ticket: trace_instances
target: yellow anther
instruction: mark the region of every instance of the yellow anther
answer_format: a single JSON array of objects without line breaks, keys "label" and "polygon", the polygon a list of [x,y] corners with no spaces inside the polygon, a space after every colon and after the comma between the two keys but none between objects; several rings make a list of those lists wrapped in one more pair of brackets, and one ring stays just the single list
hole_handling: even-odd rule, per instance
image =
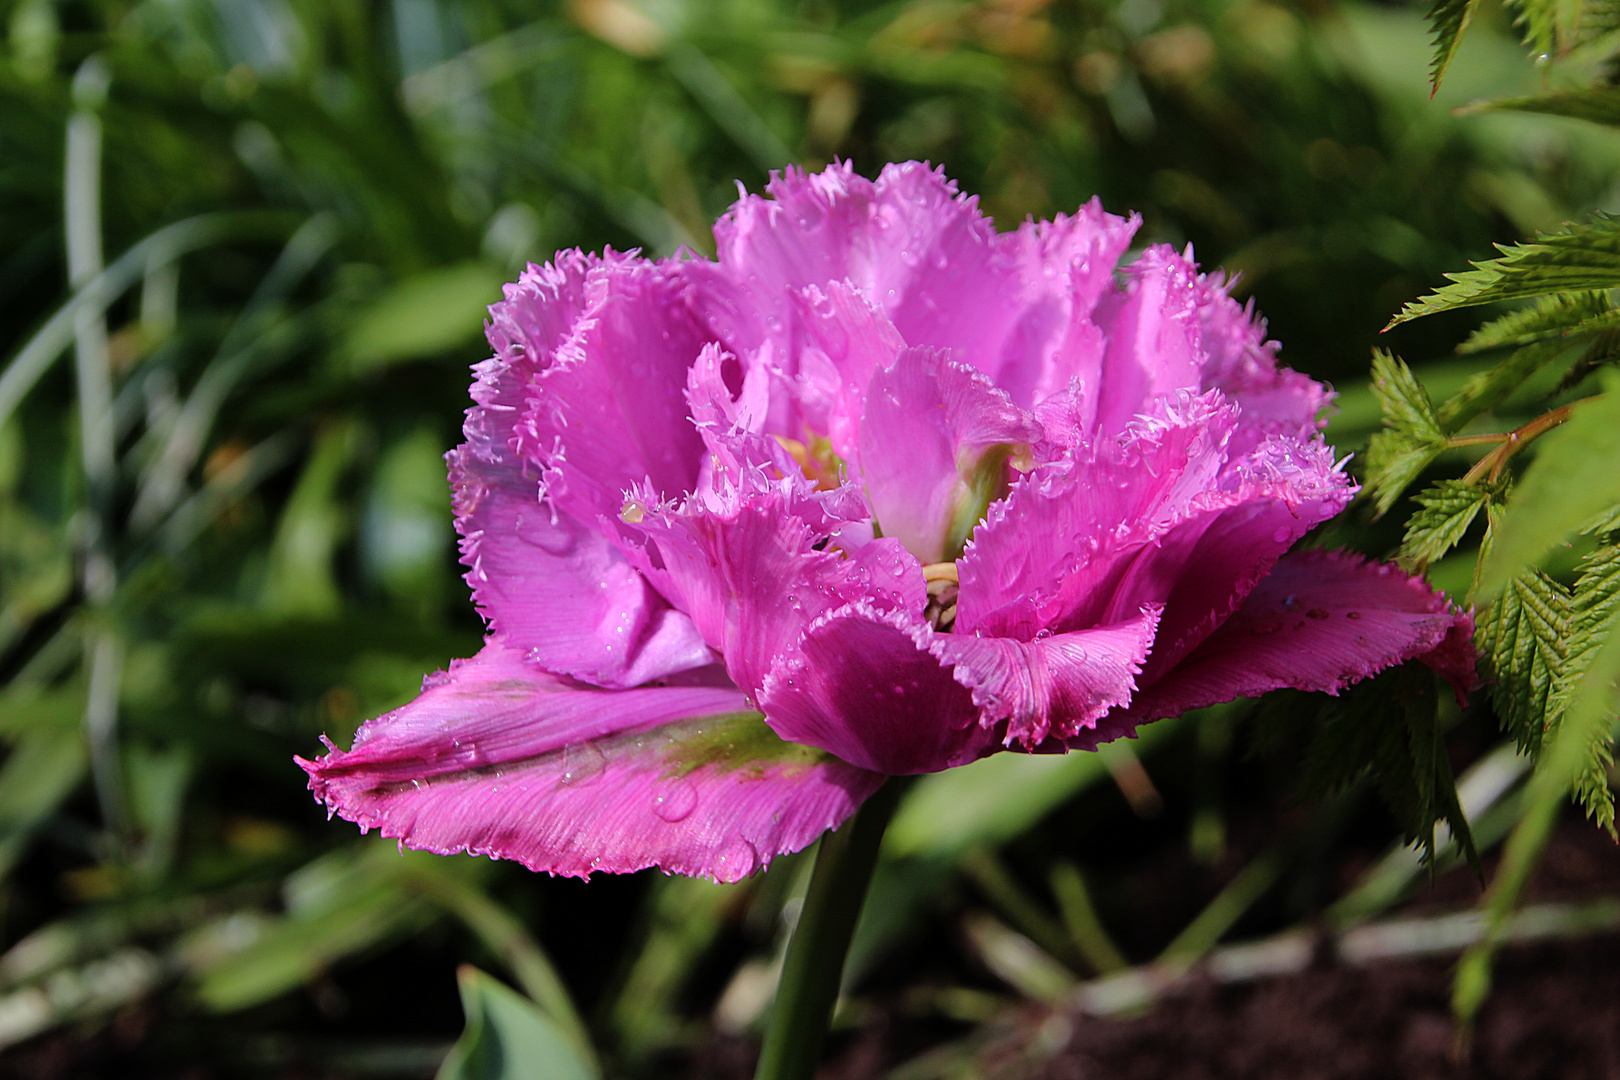
[{"label": "yellow anther", "polygon": [[956,562],[939,562],[922,566],[922,570],[925,581],[931,584],[938,582],[948,582],[952,584],[959,584],[959,577]]}]

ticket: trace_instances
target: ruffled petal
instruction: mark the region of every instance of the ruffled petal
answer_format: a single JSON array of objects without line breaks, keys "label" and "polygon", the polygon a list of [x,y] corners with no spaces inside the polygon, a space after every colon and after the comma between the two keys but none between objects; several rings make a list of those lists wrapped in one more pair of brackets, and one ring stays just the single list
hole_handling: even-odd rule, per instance
[{"label": "ruffled petal", "polygon": [[316,796],[330,811],[414,848],[445,854],[463,851],[519,861],[531,869],[585,878],[595,871],[629,872],[653,866],[672,872],[735,882],[761,868],[777,855],[801,849],[849,816],[883,781],[883,777],[777,738],[735,687],[678,685],[615,691],[588,688],[534,669],[516,652],[493,639],[478,656],[428,680],[416,701],[362,726],[351,751],[334,750],[314,762],[300,760]]},{"label": "ruffled petal", "polygon": [[1121,432],[1136,416],[1150,410],[1156,398],[1182,391],[1200,391],[1203,356],[1198,305],[1201,298],[1196,271],[1189,262],[1165,245],[1150,246],[1125,272],[1125,289],[1105,295],[1093,318],[1108,340],[1097,392],[1094,428],[1100,435]]},{"label": "ruffled petal", "polygon": [[1135,677],[1153,643],[1160,613],[1157,605],[1143,609],[1134,619],[1112,625],[1039,637],[1031,641],[952,634],[937,635],[930,652],[953,666],[956,679],[972,689],[975,703],[981,708],[981,724],[1005,721],[1005,744],[1017,742],[1032,750],[1050,736],[1066,740],[1095,725],[1109,711],[1129,703],[1136,689]]},{"label": "ruffled petal", "polygon": [[545,267],[530,266],[517,283],[505,287],[506,301],[492,306],[488,335],[496,356],[477,366],[473,399],[464,427],[466,442],[448,454],[457,528],[473,598],[494,629],[544,667],[604,686],[628,686],[714,661],[694,627],[664,602],[595,525],[586,523],[540,498],[540,467],[519,454],[516,424],[534,381],[557,362],[557,352],[587,313],[592,276],[620,272],[632,257],[610,254],[600,259],[569,252]]},{"label": "ruffled petal", "polygon": [[788,336],[790,297],[798,290],[846,281],[886,314],[907,344],[949,349],[956,360],[979,367],[1027,409],[1041,384],[1056,388],[1068,379],[1067,367],[1056,360],[1075,325],[1111,284],[1113,270],[1141,219],[1108,216],[1095,199],[1074,214],[998,235],[973,198],[962,196],[942,172],[914,162],[886,166],[874,182],[858,176],[846,162],[811,176],[792,168],[771,180],[764,197],[745,196],[715,225],[719,266],[692,268],[715,301],[707,308],[711,328],[739,355],[767,353],[790,377],[800,369]]},{"label": "ruffled petal", "polygon": [[847,523],[866,518],[865,507],[853,485],[828,492],[814,490],[775,443],[764,437],[740,435],[715,441],[730,461],[710,476],[711,482],[679,506],[652,506],[630,527],[645,544],[637,557],[644,572],[681,611],[689,615],[705,639],[722,657],[735,684],[752,693],[760,691],[770,671],[795,647],[808,625],[828,610],[859,601],[880,610],[921,612],[927,599],[918,560],[894,539],[876,539],[851,548],[829,549],[829,541]]},{"label": "ruffled petal", "polygon": [[1278,343],[1266,339],[1266,323],[1254,311],[1253,301],[1241,306],[1228,294],[1229,284],[1220,273],[1197,276],[1197,309],[1205,358],[1202,371],[1202,384],[1205,389],[1218,389],[1242,407],[1245,422],[1235,450],[1242,453],[1269,435],[1310,439],[1323,427],[1322,414],[1334,395],[1328,387],[1277,363]]},{"label": "ruffled petal", "polygon": [[1252,592],[1239,610],[1175,667],[1139,692],[1120,721],[1132,725],[1283,687],[1336,694],[1350,684],[1410,659],[1425,659],[1460,688],[1473,685],[1472,620],[1419,578],[1408,576],[1393,565],[1369,561],[1346,552],[1304,551],[1285,555]]},{"label": "ruffled petal", "polygon": [[771,727],[785,739],[821,748],[862,767],[894,775],[928,773],[971,762],[999,748],[999,739],[991,729],[981,726],[971,691],[954,679],[949,665],[928,652],[934,634],[915,617],[856,603],[831,611],[811,625],[792,653],[770,674],[760,701]]},{"label": "ruffled petal", "polygon": [[1230,461],[1225,450],[1241,419],[1237,408],[1216,393],[1159,400],[1153,416],[1140,417],[1122,436],[1045,467],[1015,487],[1007,500],[993,508],[959,564],[958,630],[1028,641],[1040,630],[1062,632],[1124,621],[1151,604],[1165,608],[1147,670],[1150,679],[1189,650],[1235,609],[1277,558],[1310,529],[1340,510],[1355,490],[1323,444],[1272,440],[1246,458]]},{"label": "ruffled petal", "polygon": [[897,538],[925,564],[953,557],[992,499],[1001,496],[1009,451],[1021,443],[1027,457],[1029,444],[1041,438],[1041,427],[976,369],[949,361],[930,348],[911,348],[871,377],[860,426],[861,477],[882,535]]},{"label": "ruffled petal", "polygon": [[711,338],[689,305],[695,301],[678,264],[654,264],[639,260],[594,267],[586,283],[587,305],[567,337],[558,344],[553,361],[533,379],[516,432],[520,454],[540,465],[545,497],[581,520],[617,519],[627,489],[647,482],[666,499],[693,489],[705,449],[691,418],[686,395],[688,371]]}]

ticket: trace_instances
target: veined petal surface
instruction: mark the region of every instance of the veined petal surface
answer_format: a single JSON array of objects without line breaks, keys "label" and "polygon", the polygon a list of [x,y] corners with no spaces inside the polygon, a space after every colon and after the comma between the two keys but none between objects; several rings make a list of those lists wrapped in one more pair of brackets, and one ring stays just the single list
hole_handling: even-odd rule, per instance
[{"label": "veined petal surface", "polygon": [[735,882],[781,853],[798,850],[846,818],[884,779],[813,749],[781,741],[735,688],[724,685],[673,685],[614,691],[584,686],[535,669],[515,651],[493,639],[480,654],[429,680],[415,702],[363,725],[351,751],[334,750],[316,761],[301,761],[316,796],[330,811],[414,848],[445,854],[464,851],[519,861],[531,869],[584,878],[596,871],[620,873],[656,866],[671,872]]}]

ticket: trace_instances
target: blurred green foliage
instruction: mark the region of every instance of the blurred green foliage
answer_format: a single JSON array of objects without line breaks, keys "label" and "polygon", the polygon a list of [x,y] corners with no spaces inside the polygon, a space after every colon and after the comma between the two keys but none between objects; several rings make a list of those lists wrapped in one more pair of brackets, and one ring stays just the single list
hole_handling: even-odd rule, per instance
[{"label": "blurred green foliage", "polygon": [[[713,1031],[748,1031],[764,1010],[802,859],[736,888],[651,876],[580,887],[476,860],[404,856],[323,820],[290,759],[411,698],[424,674],[476,649],[481,629],[458,579],[441,454],[455,444],[484,308],[524,263],[568,246],[710,251],[709,222],[774,167],[850,158],[863,173],[907,157],[937,162],[1003,224],[1071,209],[1092,195],[1145,216],[1144,240],[1194,243],[1202,262],[1239,272],[1294,366],[1339,384],[1342,409],[1329,433],[1345,451],[1362,449],[1390,392],[1367,381],[1368,353],[1390,315],[1488,248],[1614,201],[1620,141],[1575,119],[1497,111],[1460,118],[1449,106],[1544,88],[1498,9],[1481,4],[1432,103],[1422,10],[1339,0],[582,0],[534,5],[487,0],[12,0],[0,4],[0,494],[0,898],[0,1047],[72,1027],[87,1038],[143,1001],[159,1003],[147,1053],[264,1074],[305,1062],[334,1075],[432,1075],[462,1027],[452,972],[463,962],[499,971],[527,1001],[468,967],[459,986],[469,1024],[443,1075],[492,1075],[503,1049],[563,1040],[590,1074],[587,1028],[613,1075],[656,1075]],[[1161,953],[1195,958],[1269,894],[1271,925],[1302,918],[1334,898],[1313,848],[1348,842],[1342,800],[1239,874],[1241,814],[1275,815],[1293,784],[1243,762],[1249,708],[1156,726],[1131,750],[1033,763],[1000,757],[917,784],[895,827],[851,964],[851,990],[920,935],[960,959],[912,988],[918,1011],[971,1025],[1021,993],[1049,996],[1074,978]],[[1200,875],[1158,923],[1135,911],[1140,865],[1170,850]],[[1416,362],[1448,352],[1472,325],[1466,312],[1401,326],[1385,339]],[[1435,427],[1520,422],[1556,388],[1528,380]],[[1401,367],[1405,395],[1481,395],[1472,361]],[[1385,556],[1401,544],[1401,524],[1357,505],[1334,539]],[[1426,524],[1420,559],[1465,590],[1471,567],[1442,558],[1472,520]],[[1392,510],[1406,484],[1457,464],[1457,450],[1440,446],[1381,502]],[[1392,903],[1417,868],[1388,862],[1377,888]],[[1598,61],[1575,53],[1552,66],[1555,79],[1587,80]],[[1392,844],[1405,826],[1371,812],[1371,845]]]}]

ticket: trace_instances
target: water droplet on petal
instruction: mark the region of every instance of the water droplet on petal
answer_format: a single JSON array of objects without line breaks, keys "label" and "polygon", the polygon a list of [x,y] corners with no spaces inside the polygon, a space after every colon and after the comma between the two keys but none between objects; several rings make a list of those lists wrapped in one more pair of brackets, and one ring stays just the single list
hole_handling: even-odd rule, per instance
[{"label": "water droplet on petal", "polygon": [[1033,638],[1038,641],[1049,639],[1053,636],[1053,631],[1048,628],[1043,628],[1036,631]]},{"label": "water droplet on petal", "polygon": [[653,804],[654,815],[665,821],[673,823],[682,821],[692,813],[698,801],[696,786],[686,777],[674,777],[661,782],[655,789]]},{"label": "water droplet on petal", "polygon": [[1292,531],[1286,527],[1279,527],[1274,533],[1274,540],[1278,543],[1288,543],[1292,538]]},{"label": "water droplet on petal", "polygon": [[738,838],[726,842],[716,857],[713,871],[716,879],[724,884],[739,881],[753,873],[759,865],[758,851],[750,841]]},{"label": "water droplet on petal", "polygon": [[561,758],[562,774],[559,784],[577,787],[598,781],[606,766],[606,759],[602,750],[593,743],[576,743],[564,747]]}]

